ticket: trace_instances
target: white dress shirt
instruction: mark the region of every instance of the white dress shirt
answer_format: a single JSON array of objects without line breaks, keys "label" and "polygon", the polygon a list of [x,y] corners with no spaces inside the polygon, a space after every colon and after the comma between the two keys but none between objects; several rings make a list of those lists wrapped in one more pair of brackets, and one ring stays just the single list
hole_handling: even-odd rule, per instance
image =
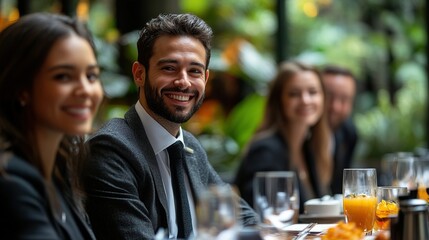
[{"label": "white dress shirt", "polygon": [[[179,136],[176,138],[173,136],[163,127],[147,113],[138,100],[135,106],[135,108],[143,125],[157,160],[159,169],[161,174],[165,193],[166,193],[168,204],[168,211],[169,215],[168,224],[170,226],[169,233],[169,238],[176,238],[178,231],[176,221],[176,215],[174,197],[171,179],[170,165],[169,156],[167,150],[168,147],[177,141],[181,141],[185,147],[186,146],[183,139],[182,128],[179,129]],[[188,177],[185,180],[189,205],[191,212],[193,231],[194,236],[196,236],[196,221],[195,204],[193,200]]]}]

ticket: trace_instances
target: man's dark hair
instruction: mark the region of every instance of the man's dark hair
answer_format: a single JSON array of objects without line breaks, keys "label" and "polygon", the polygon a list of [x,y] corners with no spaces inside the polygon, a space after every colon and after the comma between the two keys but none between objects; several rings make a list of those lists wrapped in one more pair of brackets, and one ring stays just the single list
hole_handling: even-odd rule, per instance
[{"label": "man's dark hair", "polygon": [[327,65],[321,69],[321,72],[322,74],[337,75],[347,76],[350,77],[355,80],[355,78],[352,72],[349,70],[345,68],[338,66],[331,65]]},{"label": "man's dark hair", "polygon": [[170,36],[190,36],[199,40],[204,46],[206,53],[206,70],[208,67],[211,54],[211,41],[213,34],[212,29],[201,19],[196,16],[189,14],[160,14],[159,16],[151,20],[145,25],[140,34],[140,37],[137,43],[138,53],[138,60],[147,70],[149,67],[149,60],[153,54],[153,47],[156,40],[161,36],[169,35]]}]

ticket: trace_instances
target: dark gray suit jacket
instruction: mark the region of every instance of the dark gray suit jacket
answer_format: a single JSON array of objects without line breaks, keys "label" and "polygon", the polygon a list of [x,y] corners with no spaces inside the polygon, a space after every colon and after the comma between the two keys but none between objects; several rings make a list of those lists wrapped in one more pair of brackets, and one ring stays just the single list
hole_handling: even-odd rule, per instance
[{"label": "dark gray suit jacket", "polygon": [[[88,141],[91,153],[84,170],[84,183],[88,196],[86,204],[88,213],[95,233],[98,239],[152,239],[159,228],[168,229],[168,221],[167,200],[156,158],[138,114],[133,106],[126,114],[124,119],[113,119],[108,122],[93,136]],[[209,163],[205,151],[195,137],[183,130],[185,145],[195,151],[192,153],[186,152],[187,171],[194,196],[198,198],[198,194],[210,184],[225,184]],[[257,223],[257,217],[254,211],[241,199],[241,208],[244,225],[253,225]]]}]

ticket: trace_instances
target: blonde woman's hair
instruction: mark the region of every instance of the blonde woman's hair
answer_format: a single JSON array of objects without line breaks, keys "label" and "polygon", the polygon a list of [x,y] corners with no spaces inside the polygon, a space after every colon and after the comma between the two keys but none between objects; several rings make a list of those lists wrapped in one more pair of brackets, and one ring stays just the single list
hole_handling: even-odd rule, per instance
[{"label": "blonde woman's hair", "polygon": [[[284,110],[283,104],[281,100],[284,93],[284,86],[295,76],[300,73],[309,71],[316,74],[322,87],[324,101],[326,101],[326,94],[321,75],[317,69],[311,66],[302,63],[289,61],[291,62],[284,62],[279,65],[277,73],[270,85],[266,104],[264,118],[262,123],[256,132],[261,133],[266,131],[281,130],[281,132],[286,132],[285,129],[287,128],[288,122],[283,112]],[[310,143],[313,150],[317,165],[316,167],[321,184],[324,189],[328,189],[331,180],[333,169],[333,164],[331,155],[330,146],[331,135],[328,123],[327,115],[327,111],[324,109],[321,117],[314,126],[311,127],[310,132]],[[326,108],[326,104],[323,104],[324,108]]]}]

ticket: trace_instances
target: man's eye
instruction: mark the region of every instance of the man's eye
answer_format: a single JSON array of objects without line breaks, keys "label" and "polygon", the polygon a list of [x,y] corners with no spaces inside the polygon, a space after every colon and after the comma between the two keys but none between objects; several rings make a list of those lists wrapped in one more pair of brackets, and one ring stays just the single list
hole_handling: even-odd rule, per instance
[{"label": "man's eye", "polygon": [[190,72],[193,73],[199,74],[203,72],[202,71],[198,69],[191,69]]},{"label": "man's eye", "polygon": [[174,71],[175,70],[174,67],[170,66],[165,66],[161,69],[163,70],[170,71]]}]

